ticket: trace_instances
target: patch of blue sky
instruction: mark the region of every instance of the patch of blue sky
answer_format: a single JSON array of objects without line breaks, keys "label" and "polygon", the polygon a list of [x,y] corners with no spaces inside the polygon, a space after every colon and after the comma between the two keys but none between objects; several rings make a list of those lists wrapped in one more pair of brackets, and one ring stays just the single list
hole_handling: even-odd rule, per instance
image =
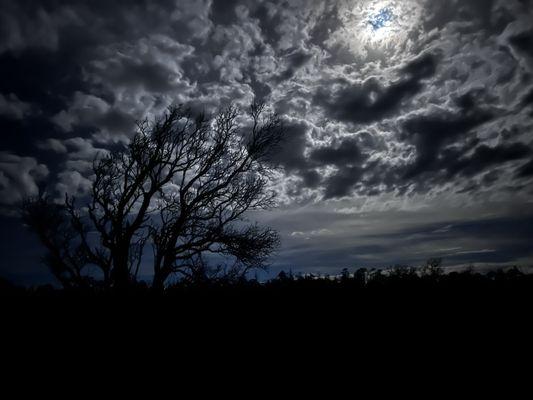
[{"label": "patch of blue sky", "polygon": [[369,19],[368,23],[371,25],[373,30],[376,31],[386,26],[389,22],[393,20],[394,16],[392,10],[389,8],[383,8],[375,15]]}]

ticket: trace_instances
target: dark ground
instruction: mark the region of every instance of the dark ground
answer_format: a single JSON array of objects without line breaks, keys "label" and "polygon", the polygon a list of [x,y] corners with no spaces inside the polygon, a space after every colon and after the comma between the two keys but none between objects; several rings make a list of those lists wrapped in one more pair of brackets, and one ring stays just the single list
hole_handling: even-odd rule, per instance
[{"label": "dark ground", "polygon": [[[113,365],[136,365],[140,374],[148,373],[158,364],[170,374],[178,368],[188,369],[191,374],[200,377],[205,373],[232,374],[235,362],[255,383],[288,380],[305,370],[308,379],[321,381],[334,368],[353,372],[342,379],[357,380],[362,377],[351,370],[355,364],[379,381],[381,376],[409,376],[404,382],[417,383],[422,376],[432,376],[442,386],[461,377],[469,382],[481,365],[491,371],[528,371],[529,351],[532,334],[533,275],[523,275],[516,269],[483,275],[470,272],[443,274],[433,270],[422,276],[409,269],[400,269],[388,276],[377,274],[370,278],[362,274],[329,280],[283,276],[264,284],[251,281],[231,282],[207,282],[191,285],[181,284],[156,293],[143,284],[121,292],[91,289],[68,291],[45,287],[30,289],[16,288],[3,281],[0,305],[2,343],[5,351],[13,351],[21,372],[39,365],[38,372],[52,368],[59,353],[69,361],[63,367],[91,362],[101,371],[113,371]],[[374,391],[393,384],[388,380],[375,387]],[[231,378],[239,380],[246,374]],[[342,376],[334,374],[333,380]]]}]

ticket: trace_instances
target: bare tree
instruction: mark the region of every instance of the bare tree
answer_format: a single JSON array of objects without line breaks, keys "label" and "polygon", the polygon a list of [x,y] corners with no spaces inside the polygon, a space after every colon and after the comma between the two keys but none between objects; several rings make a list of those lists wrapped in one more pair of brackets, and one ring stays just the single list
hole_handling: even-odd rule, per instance
[{"label": "bare tree", "polygon": [[[127,147],[98,159],[93,164],[94,178],[88,204],[80,209],[75,199],[67,196],[63,205],[55,205],[43,198],[27,201],[23,208],[24,219],[37,233],[62,271],[60,275],[72,284],[76,284],[73,276],[82,278],[82,270],[89,265],[98,267],[102,272],[104,284],[108,286],[126,286],[136,279],[145,249],[150,244],[153,252],[153,286],[160,289],[171,275],[178,274],[187,279],[218,275],[238,277],[255,268],[263,268],[268,257],[279,243],[277,232],[248,222],[245,215],[247,211],[271,208],[274,204],[274,193],[268,190],[268,182],[273,170],[268,158],[282,138],[282,125],[278,115],[267,113],[264,104],[254,104],[250,107],[248,120],[234,107],[227,108],[211,119],[201,115],[194,118],[190,111],[180,106],[170,108],[165,115],[154,123],[144,122],[138,124],[138,132]],[[209,268],[204,260],[207,253],[220,255],[233,261],[228,267]],[[61,215],[61,223],[49,225],[37,221],[45,214],[53,215]],[[50,242],[51,236],[61,238]]]},{"label": "bare tree", "polygon": [[86,254],[81,244],[76,244],[77,231],[72,225],[66,207],[60,204],[54,204],[48,197],[44,196],[33,199],[26,199],[22,205],[22,215],[24,223],[37,235],[47,251],[43,261],[58,280],[66,288],[85,286],[90,282],[83,271],[87,263]]}]

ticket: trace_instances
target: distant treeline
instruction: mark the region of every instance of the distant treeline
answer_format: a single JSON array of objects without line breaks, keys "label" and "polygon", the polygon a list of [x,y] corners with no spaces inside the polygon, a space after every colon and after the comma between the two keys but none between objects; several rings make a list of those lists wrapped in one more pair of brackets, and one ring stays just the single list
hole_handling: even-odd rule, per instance
[{"label": "distant treeline", "polygon": [[192,281],[182,280],[169,285],[164,289],[154,289],[144,282],[133,283],[129,288],[117,290],[95,286],[73,289],[61,289],[48,285],[27,288],[11,284],[5,280],[0,280],[0,291],[1,295],[26,296],[49,296],[53,297],[70,296],[115,295],[187,297],[224,296],[232,297],[252,296],[308,298],[330,296],[352,297],[374,295],[392,297],[399,295],[406,297],[424,295],[431,297],[436,294],[464,295],[485,293],[490,294],[533,294],[533,275],[525,273],[518,267],[509,267],[484,273],[476,272],[473,268],[462,271],[445,273],[439,262],[433,262],[421,268],[407,267],[397,267],[386,269],[359,269],[351,273],[345,268],[340,275],[294,275],[290,272],[281,271],[276,278],[261,283],[256,279],[208,279]]}]

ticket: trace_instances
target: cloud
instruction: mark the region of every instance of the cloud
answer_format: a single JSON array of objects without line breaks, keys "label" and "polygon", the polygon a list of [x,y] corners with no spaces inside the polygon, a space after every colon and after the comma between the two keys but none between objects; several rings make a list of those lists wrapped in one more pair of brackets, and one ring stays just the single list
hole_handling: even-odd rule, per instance
[{"label": "cloud", "polygon": [[75,91],[72,102],[67,110],[63,110],[50,118],[52,122],[58,126],[62,131],[70,133],[82,128],[91,127],[95,134],[99,134],[99,139],[103,141],[107,141],[107,136],[119,140],[121,136],[129,136],[133,134],[135,130],[135,116],[121,109],[120,106],[114,106],[102,98],[94,95]]},{"label": "cloud", "polygon": [[529,106],[533,104],[533,88],[531,88],[527,94],[521,99],[521,104],[524,106]]},{"label": "cloud", "polygon": [[525,55],[533,58],[533,31],[526,31],[510,37],[509,41],[510,41],[511,45],[517,49]]},{"label": "cloud", "polygon": [[289,173],[300,170],[306,169],[308,166],[308,162],[305,153],[308,142],[307,137],[307,133],[309,126],[303,121],[289,121],[284,122],[284,136],[278,150],[272,156],[272,162],[281,166]]},{"label": "cloud", "polygon": [[484,171],[488,171],[490,167],[503,164],[512,161],[521,160],[527,157],[533,152],[531,148],[521,143],[514,143],[512,144],[505,144],[493,147],[485,145],[481,145],[475,149],[472,155],[455,160],[447,160],[450,162],[442,166],[447,170],[447,175],[450,179],[457,173],[464,176],[473,176]]},{"label": "cloud", "polygon": [[363,170],[358,166],[353,166],[351,167],[347,167],[339,170],[325,180],[325,186],[324,199],[341,198],[350,195],[354,185],[358,183],[363,175]]},{"label": "cloud", "polygon": [[318,229],[320,230],[315,230],[307,232],[296,231],[291,233],[290,236],[293,237],[300,238],[304,238],[308,240],[312,237],[318,237],[331,235],[333,232],[327,229]]},{"label": "cloud", "polygon": [[29,7],[24,7],[23,2],[9,2],[2,2],[0,9],[0,54],[10,51],[18,52],[30,48],[44,48],[52,51],[57,49],[59,42],[58,27],[62,24],[67,22],[68,14],[65,9],[60,10],[56,13],[49,13],[43,6]]},{"label": "cloud", "polygon": [[66,192],[67,194],[74,196],[82,196],[87,194],[92,186],[92,182],[87,178],[83,176],[80,172],[75,170],[73,171],[66,171],[59,173],[57,177],[58,181],[56,185],[56,190],[58,193],[58,197],[60,201],[63,197]]},{"label": "cloud", "polygon": [[440,109],[435,107],[425,114],[414,114],[405,118],[401,124],[402,128],[401,138],[413,144],[416,149],[416,157],[414,162],[408,169],[405,178],[410,179],[433,170],[432,166],[438,161],[440,152],[445,146],[453,144],[459,139],[468,146],[468,134],[475,128],[491,120],[493,116],[491,112],[480,108],[471,103],[466,97],[459,102],[459,110],[455,111]]},{"label": "cloud", "polygon": [[180,65],[182,61],[191,55],[194,50],[192,46],[181,43],[166,35],[154,34],[146,38],[142,38],[132,43],[128,42],[120,43],[102,48],[91,63],[88,72],[88,78],[96,84],[106,85],[115,90],[119,89],[138,90],[149,93],[163,93],[180,89],[180,81],[184,79]]},{"label": "cloud", "polygon": [[29,157],[21,157],[17,155],[6,152],[0,152],[0,205],[7,206],[13,205],[22,200],[25,196],[29,196],[38,194],[38,183],[43,181],[47,176],[49,172],[48,168],[44,165],[39,163],[35,158]]},{"label": "cloud", "polygon": [[529,178],[533,177],[533,159],[530,159],[532,160],[528,162],[519,168],[517,172],[517,177],[520,178]]},{"label": "cloud", "polygon": [[37,147],[38,147],[43,150],[46,150],[53,151],[60,154],[66,154],[68,151],[66,146],[61,140],[53,138],[49,138],[45,140],[37,143]]},{"label": "cloud", "polygon": [[[477,204],[470,206],[457,206],[449,204],[445,200],[433,199],[421,210],[407,209],[401,210],[393,209],[363,212],[359,210],[342,214],[323,204],[281,212],[277,217],[269,219],[269,224],[282,233],[284,246],[275,262],[275,267],[293,268],[294,272],[311,270],[339,272],[343,267],[381,267],[399,264],[420,266],[430,257],[444,257],[444,267],[475,263],[475,267],[487,262],[506,264],[511,264],[518,259],[526,260],[531,253],[528,240],[532,233],[531,214],[522,208],[513,210],[518,203],[501,203],[488,214],[489,204]],[[327,229],[328,235],[313,236],[308,233]]]},{"label": "cloud", "polygon": [[331,165],[342,166],[358,164],[367,157],[362,156],[360,148],[359,141],[355,138],[349,137],[351,138],[344,138],[340,143],[329,146],[314,148],[310,153],[310,159],[314,162],[320,165]]},{"label": "cloud", "polygon": [[286,56],[285,59],[287,66],[285,70],[283,71],[276,77],[275,82],[279,83],[287,80],[292,78],[300,68],[304,66],[310,61],[313,55],[300,49]]},{"label": "cloud", "polygon": [[315,102],[325,108],[328,117],[346,122],[359,123],[370,123],[394,115],[404,102],[421,91],[423,87],[422,80],[430,77],[435,73],[437,65],[436,56],[428,54],[412,60],[404,67],[399,70],[400,79],[390,82],[387,86],[383,86],[376,78],[372,77],[355,84],[341,84],[338,90],[331,92],[323,88],[318,91],[315,96]]},{"label": "cloud", "polygon": [[19,120],[22,119],[30,113],[32,108],[30,104],[21,101],[15,94],[11,93],[6,96],[0,93],[0,116]]},{"label": "cloud", "polygon": [[74,95],[72,102],[68,110],[63,110],[51,118],[52,122],[59,126],[64,132],[71,132],[76,126],[92,124],[98,127],[98,122],[102,121],[102,116],[106,114],[111,108],[109,104],[103,99],[99,97],[77,91]]},{"label": "cloud", "polygon": [[360,181],[364,171],[361,165],[368,158],[367,154],[362,154],[358,138],[345,138],[337,143],[333,143],[328,146],[317,147],[311,150],[309,157],[310,161],[314,166],[319,167],[333,166],[337,168],[336,171],[328,175],[324,180],[324,199],[343,197],[350,194],[354,185]]}]

